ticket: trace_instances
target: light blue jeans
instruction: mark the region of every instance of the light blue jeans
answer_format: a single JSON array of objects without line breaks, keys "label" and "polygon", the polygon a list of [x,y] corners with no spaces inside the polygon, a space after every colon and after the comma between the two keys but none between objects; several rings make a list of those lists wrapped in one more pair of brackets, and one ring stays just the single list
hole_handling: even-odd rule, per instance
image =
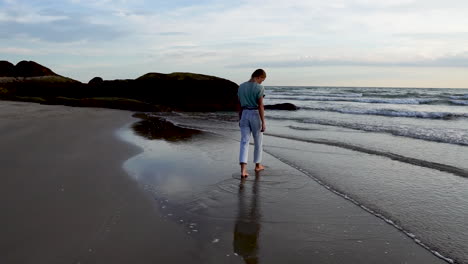
[{"label": "light blue jeans", "polygon": [[262,121],[261,123],[260,115],[258,110],[250,110],[246,109],[242,111],[242,116],[240,121],[241,139],[240,144],[240,148],[239,163],[247,163],[248,157],[250,137],[252,133],[254,140],[254,163],[261,163],[262,159],[262,140],[263,134],[261,131]]}]

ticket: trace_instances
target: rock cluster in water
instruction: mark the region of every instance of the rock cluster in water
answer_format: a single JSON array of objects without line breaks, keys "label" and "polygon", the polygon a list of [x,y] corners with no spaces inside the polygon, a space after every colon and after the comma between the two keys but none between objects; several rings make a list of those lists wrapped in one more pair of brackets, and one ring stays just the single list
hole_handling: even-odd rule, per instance
[{"label": "rock cluster in water", "polygon": [[265,105],[265,109],[276,110],[287,110],[291,111],[293,110],[297,110],[300,108],[291,103],[281,103],[279,104],[269,105]]}]

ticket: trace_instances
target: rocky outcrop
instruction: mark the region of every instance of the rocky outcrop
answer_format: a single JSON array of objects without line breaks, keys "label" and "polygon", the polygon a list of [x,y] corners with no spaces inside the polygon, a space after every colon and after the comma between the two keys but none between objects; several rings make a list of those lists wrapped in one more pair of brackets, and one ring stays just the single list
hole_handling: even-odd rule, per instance
[{"label": "rocky outcrop", "polygon": [[102,84],[104,80],[100,77],[95,77],[89,81],[88,84],[91,85],[98,85]]},{"label": "rocky outcrop", "polygon": [[30,77],[49,76],[58,76],[58,75],[48,68],[41,65],[33,61],[20,61],[15,67],[15,75],[21,77]]},{"label": "rocky outcrop", "polygon": [[59,76],[50,69],[39,64],[33,61],[22,61],[15,65],[7,61],[0,61],[0,77],[30,77],[53,76]]},{"label": "rocky outcrop", "polygon": [[237,105],[237,93],[238,85],[228,80],[212,76],[190,73],[173,73],[169,74],[149,73],[140,77],[135,80],[135,86],[138,91],[135,91],[142,100],[141,95],[148,96],[148,102],[156,104],[165,104],[176,109],[187,111],[192,111],[235,110]]},{"label": "rocky outcrop", "polygon": [[265,109],[274,110],[297,110],[300,108],[290,103],[280,103],[282,104],[269,105],[265,105]]},{"label": "rocky outcrop", "polygon": [[0,61],[0,77],[13,77],[14,75],[14,70],[15,66],[11,63],[7,61]]},{"label": "rocky outcrop", "polygon": [[[23,61],[13,67],[13,77],[0,77],[0,98],[12,100],[27,100],[46,103],[57,104],[63,103],[67,105],[82,106],[108,107],[142,111],[150,111],[154,109],[167,109],[185,111],[235,111],[237,104],[237,91],[238,85],[228,80],[213,76],[191,73],[173,73],[169,74],[155,73],[148,73],[136,79],[120,80],[104,80],[97,76],[85,84],[56,74],[48,68],[34,62]],[[2,62],[0,66],[2,73],[11,75],[12,63]]]}]

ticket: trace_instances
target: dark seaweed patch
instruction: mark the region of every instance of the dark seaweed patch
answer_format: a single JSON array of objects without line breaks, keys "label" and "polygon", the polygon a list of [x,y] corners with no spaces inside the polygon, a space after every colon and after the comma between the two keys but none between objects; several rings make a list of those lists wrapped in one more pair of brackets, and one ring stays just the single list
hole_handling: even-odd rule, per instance
[{"label": "dark seaweed patch", "polygon": [[151,116],[143,114],[137,114],[133,116],[144,119],[132,125],[133,130],[140,136],[144,137],[151,140],[156,140],[160,139],[172,142],[185,141],[192,139],[195,135],[201,135],[203,132],[199,130],[181,127],[173,124],[172,122],[168,121],[163,118],[159,117]]}]

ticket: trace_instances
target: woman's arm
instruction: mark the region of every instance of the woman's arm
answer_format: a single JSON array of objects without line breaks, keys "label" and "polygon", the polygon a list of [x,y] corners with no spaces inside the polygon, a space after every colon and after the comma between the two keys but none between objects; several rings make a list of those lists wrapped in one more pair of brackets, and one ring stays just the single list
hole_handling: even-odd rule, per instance
[{"label": "woman's arm", "polygon": [[264,115],[264,109],[263,96],[261,96],[258,100],[259,110],[260,118],[262,122],[262,125],[261,132],[264,132],[266,129],[266,125]]},{"label": "woman's arm", "polygon": [[239,123],[242,117],[242,112],[243,110],[240,103],[239,98],[238,99],[237,105],[236,107],[238,112],[239,118]]}]

